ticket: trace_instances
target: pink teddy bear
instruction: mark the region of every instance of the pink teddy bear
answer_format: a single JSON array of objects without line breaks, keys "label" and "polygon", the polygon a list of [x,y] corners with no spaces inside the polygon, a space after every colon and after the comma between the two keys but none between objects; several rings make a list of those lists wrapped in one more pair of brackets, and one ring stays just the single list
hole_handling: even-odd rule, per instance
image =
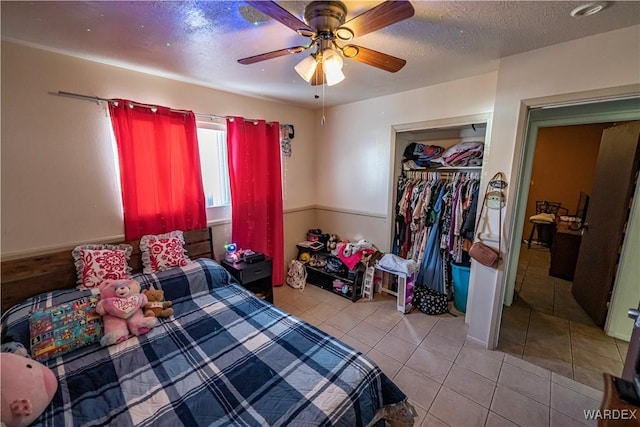
[{"label": "pink teddy bear", "polygon": [[100,299],[96,308],[97,313],[103,316],[104,334],[100,342],[102,346],[106,346],[124,341],[129,338],[129,333],[136,336],[142,335],[158,324],[158,319],[154,317],[144,317],[142,309],[148,301],[147,297],[140,293],[141,287],[136,280],[124,279],[115,280],[109,279],[104,281],[99,285]]}]

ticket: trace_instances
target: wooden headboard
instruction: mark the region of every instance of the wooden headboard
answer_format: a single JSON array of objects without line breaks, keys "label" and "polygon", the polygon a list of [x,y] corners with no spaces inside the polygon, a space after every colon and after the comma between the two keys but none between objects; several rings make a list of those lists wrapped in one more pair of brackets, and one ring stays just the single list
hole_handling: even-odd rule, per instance
[{"label": "wooden headboard", "polygon": [[[44,292],[62,289],[69,289],[76,286],[77,276],[73,258],[70,250],[2,262],[0,279],[1,307],[3,311],[31,296]],[[215,259],[213,249],[213,239],[211,228],[202,229],[184,232],[185,248],[190,259],[207,258]],[[114,242],[112,244],[127,243],[134,247],[128,264],[132,267],[132,273],[142,272],[142,263],[138,240],[126,242]]]}]

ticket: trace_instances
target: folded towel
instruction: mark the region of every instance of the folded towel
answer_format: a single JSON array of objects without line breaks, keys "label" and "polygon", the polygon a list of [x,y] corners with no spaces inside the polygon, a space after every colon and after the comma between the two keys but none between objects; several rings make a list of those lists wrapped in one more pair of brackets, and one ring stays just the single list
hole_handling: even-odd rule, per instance
[{"label": "folded towel", "polygon": [[386,254],[378,261],[378,265],[381,269],[389,271],[404,273],[408,275],[416,271],[417,265],[415,261],[411,259],[408,260],[400,257],[393,254]]},{"label": "folded towel", "polygon": [[443,158],[447,158],[461,152],[473,150],[482,150],[483,152],[484,147],[484,143],[480,141],[465,141],[467,142],[462,142],[455,145],[447,149],[442,155]]},{"label": "folded towel", "polygon": [[555,222],[555,216],[554,214],[546,213],[539,213],[541,214],[537,214],[530,217],[530,221],[538,223],[551,223]]}]

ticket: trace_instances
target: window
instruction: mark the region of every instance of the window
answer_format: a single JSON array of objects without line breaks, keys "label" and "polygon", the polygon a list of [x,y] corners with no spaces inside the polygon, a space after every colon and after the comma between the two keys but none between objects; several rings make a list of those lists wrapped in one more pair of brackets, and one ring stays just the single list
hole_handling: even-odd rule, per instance
[{"label": "window", "polygon": [[203,184],[207,209],[228,206],[231,204],[230,194],[229,176],[227,159],[226,136],[226,126],[209,123],[199,123],[197,132]]}]

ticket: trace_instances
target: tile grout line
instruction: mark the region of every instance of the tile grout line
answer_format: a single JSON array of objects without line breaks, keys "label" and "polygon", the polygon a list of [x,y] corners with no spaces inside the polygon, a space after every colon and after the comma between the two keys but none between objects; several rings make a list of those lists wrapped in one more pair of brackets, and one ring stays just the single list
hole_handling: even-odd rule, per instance
[{"label": "tile grout line", "polygon": [[556,292],[556,285],[555,280],[551,279],[552,287],[551,298],[552,296],[552,314],[554,317],[558,317],[556,315],[556,300],[555,296]]},{"label": "tile grout line", "polygon": [[572,325],[571,327],[572,322],[570,320],[569,323],[569,337],[570,345],[571,365],[572,378],[570,378],[575,380],[576,376],[576,365],[574,355],[573,347],[574,335],[572,331]]},{"label": "tile grout line", "polygon": [[553,373],[554,372],[550,371],[549,380],[549,402],[548,406],[549,410],[549,414],[548,416],[549,426],[551,426],[551,420],[553,408],[552,407],[552,399],[553,377]]},{"label": "tile grout line", "polygon": [[[497,390],[499,378],[500,378],[500,374],[502,373],[502,369],[504,365],[504,357],[501,361],[500,369],[498,373],[498,377],[496,379],[494,383],[494,387],[487,414],[487,418],[485,421],[485,426],[488,419],[489,412],[491,412],[491,410],[495,396]],[[506,359],[506,354],[505,357]]]},{"label": "tile grout line", "polygon": [[618,340],[616,339],[614,339],[614,343],[615,343],[618,354],[622,363],[624,364],[626,360],[626,353],[623,357],[619,344],[618,346]]},{"label": "tile grout line", "polygon": [[493,390],[491,399],[489,403],[489,406],[487,414],[487,418],[485,421],[485,427],[488,420],[488,417],[492,410],[493,403],[497,389],[498,385],[498,383],[496,379]]},{"label": "tile grout line", "polygon": [[523,345],[522,360],[526,360],[524,358],[527,346],[527,343],[529,339],[529,330],[531,326],[531,319],[533,310],[529,308],[529,312],[528,316],[526,329],[525,334],[525,341]]}]

